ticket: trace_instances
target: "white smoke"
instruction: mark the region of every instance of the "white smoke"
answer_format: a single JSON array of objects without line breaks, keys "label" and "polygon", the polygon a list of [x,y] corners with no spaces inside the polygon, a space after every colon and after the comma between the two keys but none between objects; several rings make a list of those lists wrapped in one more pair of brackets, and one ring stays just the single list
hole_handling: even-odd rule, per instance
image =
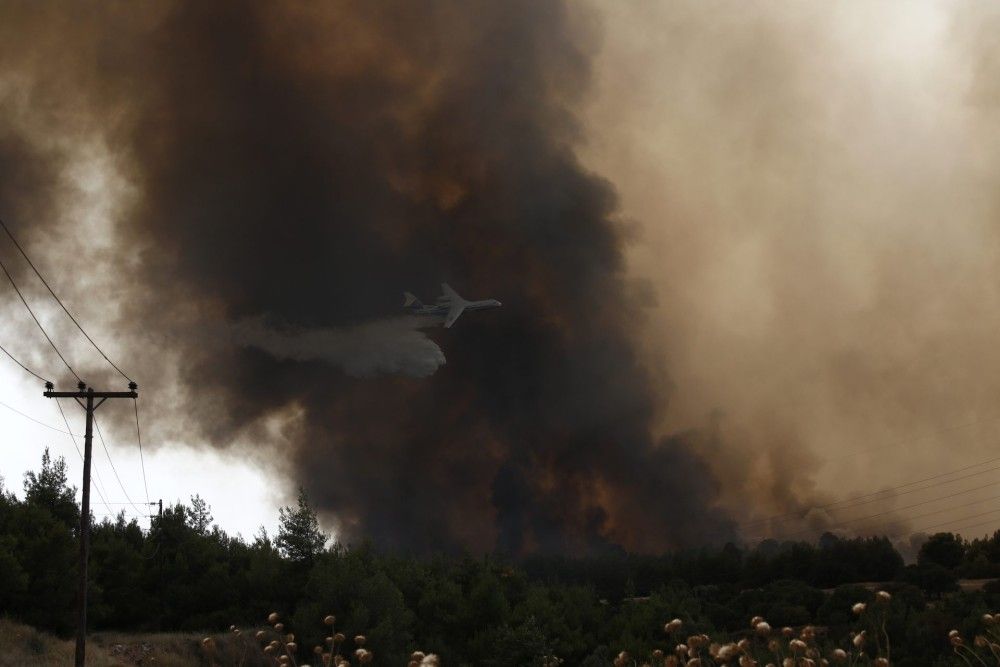
[{"label": "white smoke", "polygon": [[259,318],[241,321],[233,329],[234,340],[241,346],[258,348],[278,358],[300,361],[323,361],[337,367],[350,376],[362,378],[383,375],[402,375],[410,377],[427,377],[435,373],[446,361],[443,350],[419,328],[428,326],[428,318],[406,316],[384,319],[343,328],[301,329],[272,327]]}]

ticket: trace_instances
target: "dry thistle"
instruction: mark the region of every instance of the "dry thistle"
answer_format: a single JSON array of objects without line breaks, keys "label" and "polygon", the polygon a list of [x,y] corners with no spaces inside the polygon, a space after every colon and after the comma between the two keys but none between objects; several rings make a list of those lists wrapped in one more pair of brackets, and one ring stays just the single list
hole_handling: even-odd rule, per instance
[{"label": "dry thistle", "polygon": [[768,637],[772,631],[771,626],[767,622],[762,620],[754,626],[754,630],[757,635],[763,637]]},{"label": "dry thistle", "polygon": [[837,648],[831,653],[831,657],[834,662],[841,663],[846,662],[848,658],[847,653],[843,649]]},{"label": "dry thistle", "polygon": [[365,645],[366,640],[366,636],[359,634],[354,637],[354,644],[360,647]]},{"label": "dry thistle", "polygon": [[856,615],[860,616],[866,609],[866,604],[861,602],[857,602],[852,607],[852,612]]},{"label": "dry thistle", "polygon": [[673,619],[664,625],[664,631],[668,634],[673,634],[677,632],[681,629],[683,624],[681,620],[677,618]]},{"label": "dry thistle", "polygon": [[333,615],[327,615],[324,619],[324,624],[328,626],[333,626],[335,622],[335,616]]},{"label": "dry thistle", "polygon": [[891,600],[891,594],[883,590],[881,590],[876,593],[876,601],[882,603],[889,603]]},{"label": "dry thistle", "polygon": [[268,615],[267,619],[269,623],[273,625],[279,621],[280,617],[277,613],[278,612],[273,612]]}]

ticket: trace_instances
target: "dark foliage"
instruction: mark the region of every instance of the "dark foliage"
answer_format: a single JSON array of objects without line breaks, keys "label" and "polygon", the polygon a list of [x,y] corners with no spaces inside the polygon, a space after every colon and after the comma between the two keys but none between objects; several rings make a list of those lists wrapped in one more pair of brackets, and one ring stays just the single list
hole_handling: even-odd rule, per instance
[{"label": "dark foliage", "polygon": [[[369,545],[326,547],[305,496],[293,508],[283,508],[278,540],[262,531],[250,541],[229,535],[213,524],[209,507],[199,498],[167,508],[147,532],[122,517],[93,526],[90,618],[94,629],[224,631],[232,624],[259,628],[269,612],[277,610],[298,638],[303,655],[327,633],[320,619],[331,613],[337,616],[337,629],[350,637],[364,632],[380,664],[406,664],[405,657],[415,648],[439,654],[446,665],[529,665],[544,655],[559,655],[569,664],[604,665],[622,649],[639,656],[669,645],[662,628],[666,619],[681,617],[687,632],[745,634],[750,616],[763,615],[773,626],[814,624],[828,628],[829,637],[844,637],[855,622],[850,605],[872,599],[873,590],[860,582],[878,582],[892,594],[891,632],[895,665],[924,665],[949,654],[947,631],[954,627],[971,636],[982,613],[1000,608],[1000,587],[993,583],[974,593],[956,592],[956,576],[971,568],[988,569],[1000,565],[1000,532],[985,540],[967,541],[950,534],[932,536],[917,565],[906,566],[886,538],[844,539],[826,536],[819,545],[769,542],[751,549],[730,544],[721,549],[676,552],[660,556],[609,555],[586,559],[537,557],[514,563],[495,557],[416,557],[378,552]],[[71,633],[78,513],[62,460],[52,461],[46,453],[39,472],[25,475],[23,500],[0,487],[0,611],[43,629]]]}]

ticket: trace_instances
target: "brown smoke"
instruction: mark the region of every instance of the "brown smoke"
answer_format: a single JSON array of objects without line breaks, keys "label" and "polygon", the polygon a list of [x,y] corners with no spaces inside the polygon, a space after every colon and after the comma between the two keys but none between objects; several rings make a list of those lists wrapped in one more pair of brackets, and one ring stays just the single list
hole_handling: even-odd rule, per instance
[{"label": "brown smoke", "polygon": [[[577,115],[596,46],[594,15],[561,2],[522,2],[343,3],[327,4],[192,2],[66,8],[66,14],[27,3],[4,8],[2,78],[6,99],[21,99],[21,116],[32,123],[4,130],[36,147],[60,137],[65,153],[36,163],[44,181],[70,163],[121,178],[114,207],[98,216],[115,223],[97,284],[117,286],[110,296],[117,313],[94,306],[86,313],[126,332],[114,345],[156,407],[157,435],[267,448],[270,426],[277,424],[291,448],[273,453],[279,469],[303,485],[346,540],[370,535],[378,544],[422,550],[467,548],[581,553],[615,546],[648,551],[730,538],[733,524],[715,506],[719,488],[684,437],[653,437],[660,402],[633,339],[645,316],[624,272],[623,227],[615,221],[617,202],[612,185],[581,167],[574,153],[582,135]],[[355,378],[316,358],[280,358],[206,332],[247,321],[272,322],[299,330],[344,330],[395,314],[404,288],[428,296],[445,279],[470,298],[499,298],[502,310],[463,318],[455,329],[434,333],[449,362],[429,378]],[[48,266],[77,266],[79,249],[55,242],[76,202],[63,193],[58,217],[22,204],[45,200],[45,188],[32,186],[12,192],[0,206]],[[22,150],[2,153],[1,172],[20,172],[31,156]]]},{"label": "brown smoke", "polygon": [[[704,444],[732,507],[749,519],[807,507],[977,463],[992,457],[1000,430],[1000,356],[996,342],[1000,323],[998,97],[1000,58],[994,38],[1000,17],[991,3],[671,3],[600,3],[606,22],[605,53],[598,62],[594,102],[586,115],[589,143],[585,161],[614,180],[622,195],[624,215],[640,221],[643,235],[628,257],[634,272],[653,283],[659,305],[648,330],[649,359],[667,366],[673,389],[668,410],[660,412],[660,429],[707,428],[716,409],[717,436]],[[874,513],[972,486],[972,480],[826,517],[812,516],[813,525]],[[904,532],[912,510],[848,529]],[[910,529],[951,519],[956,527],[974,508],[909,523]],[[779,529],[779,534],[807,528],[808,522]]]}]

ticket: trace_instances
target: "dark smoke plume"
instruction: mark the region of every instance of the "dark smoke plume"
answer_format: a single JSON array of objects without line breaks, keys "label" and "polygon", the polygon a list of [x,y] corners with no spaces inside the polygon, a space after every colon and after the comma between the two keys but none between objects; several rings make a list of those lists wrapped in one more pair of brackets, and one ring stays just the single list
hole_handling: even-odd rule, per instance
[{"label": "dark smoke plume", "polygon": [[[131,257],[138,274],[120,303],[137,345],[125,353],[149,392],[179,382],[175,411],[157,415],[159,429],[228,445],[266,416],[297,410],[295,447],[281,455],[344,540],[367,536],[388,547],[582,553],[614,546],[647,551],[728,539],[733,525],[714,505],[718,491],[712,476],[682,438],[653,439],[650,428],[659,404],[632,341],[644,317],[626,287],[616,197],[610,183],[580,167],[574,152],[582,134],[574,113],[588,84],[595,39],[592,18],[563,2],[208,3],[186,2],[73,9],[79,16],[59,16],[33,5],[10,5],[0,37],[19,30],[53,51],[39,54],[23,39],[14,39],[28,55],[5,61],[4,77],[31,86],[52,121],[67,115],[102,138],[132,187],[118,217],[116,253]],[[351,377],[335,366],[303,357],[283,360],[246,346],[208,344],[200,330],[264,317],[304,330],[340,330],[396,314],[401,290],[428,293],[445,279],[470,298],[499,298],[502,310],[465,317],[454,328],[433,333],[449,362],[429,378]],[[21,227],[37,243],[45,230]]]}]

